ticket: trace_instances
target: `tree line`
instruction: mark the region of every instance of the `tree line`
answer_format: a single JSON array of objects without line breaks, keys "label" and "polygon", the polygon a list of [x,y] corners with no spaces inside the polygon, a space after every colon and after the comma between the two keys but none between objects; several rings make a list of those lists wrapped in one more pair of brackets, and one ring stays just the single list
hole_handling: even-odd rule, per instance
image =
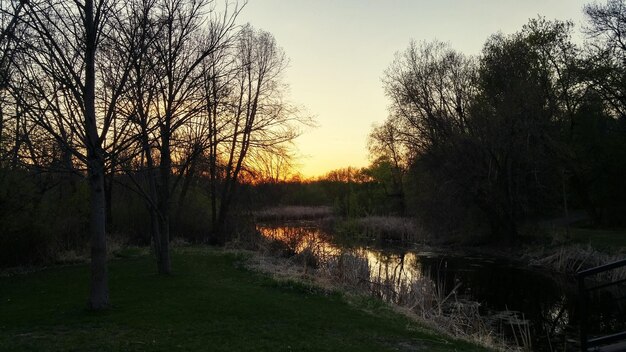
[{"label": "tree line", "polygon": [[582,31],[586,39],[581,46],[572,39],[574,29],[571,22],[539,18],[531,20],[518,32],[508,35],[497,33],[488,38],[480,55],[473,57],[465,55],[440,42],[411,42],[407,49],[398,53],[383,77],[383,85],[390,102],[389,116],[383,124],[374,127],[369,136],[371,157],[380,165],[386,165],[389,180],[406,201],[408,213],[417,217],[433,233],[488,233],[495,242],[515,243],[524,224],[546,218],[568,216],[572,209],[583,209],[594,226],[623,226],[626,195],[623,177],[626,173],[626,99],[624,95],[626,79],[626,4],[621,0],[611,0],[602,4],[594,3],[583,7],[587,22]]},{"label": "tree line", "polygon": [[623,227],[626,195],[623,178],[626,173],[626,120],[625,116],[626,62],[626,3],[621,0],[610,0],[605,3],[592,3],[583,8],[586,21],[581,30],[582,40],[574,39],[575,29],[572,22],[533,18],[518,32],[508,35],[497,33],[487,39],[479,56],[468,56],[439,41],[413,42],[397,55],[383,75],[382,83],[390,104],[389,115],[385,122],[373,127],[368,137],[371,165],[361,169],[349,168],[335,170],[316,180],[278,182],[274,179],[264,181],[250,197],[264,205],[279,203],[291,205],[333,205],[338,214],[348,216],[380,214],[417,217],[424,228],[436,235],[487,235],[488,241],[515,244],[527,227],[552,218],[580,218],[580,211],[586,213],[586,226],[617,228]]},{"label": "tree line", "polygon": [[[8,224],[0,242],[8,243],[7,253],[20,246],[29,248],[29,243],[14,238],[32,236],[35,231],[47,236],[51,230],[28,222],[56,219],[59,215],[68,220],[78,212],[87,219],[79,224],[77,232],[88,229],[91,255],[91,281],[88,305],[92,310],[109,307],[107,276],[107,229],[115,228],[114,206],[124,206],[129,194],[142,203],[149,230],[149,239],[155,251],[159,273],[171,273],[170,244],[173,218],[179,218],[190,193],[200,190],[207,197],[202,206],[208,210],[209,224],[204,230],[201,241],[220,244],[227,240],[227,225],[241,179],[258,168],[258,160],[288,158],[290,142],[300,133],[299,126],[309,122],[287,98],[282,75],[287,65],[286,56],[271,34],[248,25],[238,25],[236,21],[245,4],[207,0],[87,0],[82,1],[22,0],[3,0],[0,5],[0,47],[0,170],[2,222]],[[61,234],[73,225],[61,222],[58,227]],[[64,212],[63,205],[75,213]],[[44,212],[52,215],[42,218]]]}]

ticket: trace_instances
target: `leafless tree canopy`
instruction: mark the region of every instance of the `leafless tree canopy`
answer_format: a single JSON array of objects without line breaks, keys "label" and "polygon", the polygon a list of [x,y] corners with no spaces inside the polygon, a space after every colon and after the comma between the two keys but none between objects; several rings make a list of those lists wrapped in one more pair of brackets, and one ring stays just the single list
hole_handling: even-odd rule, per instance
[{"label": "leafless tree canopy", "polygon": [[299,126],[308,121],[287,99],[282,74],[287,64],[286,56],[271,34],[234,23],[245,4],[227,1],[222,4],[211,0],[100,0],[66,1],[34,0],[30,1],[2,1],[0,8],[0,49],[0,143],[2,167],[64,174],[74,187],[85,176],[90,188],[90,224],[92,251],[92,283],[89,306],[97,310],[108,306],[105,227],[113,221],[111,207],[114,187],[122,187],[141,196],[150,217],[150,233],[157,257],[159,273],[171,273],[169,254],[171,217],[182,217],[179,205],[173,212],[174,204],[183,205],[191,185],[197,177],[207,177],[206,192],[210,194],[213,230],[205,234],[206,240],[224,241],[223,227],[243,174],[267,160],[288,160],[290,143],[299,133]]}]

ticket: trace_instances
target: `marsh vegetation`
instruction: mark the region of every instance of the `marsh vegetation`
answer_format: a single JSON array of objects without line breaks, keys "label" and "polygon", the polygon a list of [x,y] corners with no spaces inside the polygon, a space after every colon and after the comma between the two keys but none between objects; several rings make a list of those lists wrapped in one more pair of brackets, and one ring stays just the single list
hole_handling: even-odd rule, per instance
[{"label": "marsh vegetation", "polygon": [[[319,222],[305,221],[260,224],[257,228],[264,238],[260,251],[271,258],[259,259],[257,266],[271,273],[284,273],[286,277],[310,277],[315,282],[326,283],[378,298],[404,309],[407,314],[449,334],[493,348],[544,351],[578,349],[578,329],[581,317],[578,309],[579,295],[576,279],[564,271],[552,272],[543,267],[529,267],[527,262],[489,255],[469,253],[465,250],[411,244],[374,232],[364,236],[355,236],[348,243],[344,235],[336,234]],[[592,299],[592,307],[599,318],[591,328],[595,334],[609,334],[625,328],[626,309],[614,305],[614,299],[624,295],[624,289],[613,287],[597,293]],[[266,264],[272,258],[284,258],[291,269]],[[626,278],[622,270],[612,273],[615,277]]]}]

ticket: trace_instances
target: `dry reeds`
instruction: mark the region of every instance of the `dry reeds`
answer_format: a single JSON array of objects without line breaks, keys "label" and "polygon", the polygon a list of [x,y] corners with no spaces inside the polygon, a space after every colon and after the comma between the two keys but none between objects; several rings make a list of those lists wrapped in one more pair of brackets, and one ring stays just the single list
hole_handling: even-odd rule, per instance
[{"label": "dry reeds", "polygon": [[358,229],[369,237],[375,237],[379,239],[400,241],[401,242],[420,242],[425,240],[424,231],[418,228],[418,227],[414,220],[410,218],[387,216],[367,216],[356,220]]},{"label": "dry reeds", "polygon": [[[548,252],[544,250],[537,252],[531,254],[531,264],[547,267],[559,272],[570,273],[575,273],[582,270],[607,264],[624,259],[623,256],[609,254],[600,252],[589,245],[572,245],[559,248],[556,252]],[[597,276],[597,279],[607,281],[615,281],[626,278],[626,268],[620,268],[602,273]]]},{"label": "dry reeds", "polygon": [[328,206],[284,206],[282,207],[277,207],[269,208],[254,212],[253,214],[257,221],[275,221],[298,220],[309,220],[325,218],[333,215],[332,208]]},{"label": "dry reeds", "polygon": [[[266,244],[260,248],[271,249],[273,242],[281,242],[283,247],[288,247],[293,254],[280,259],[268,252],[263,255],[254,256],[249,264],[258,270],[270,273],[282,279],[300,279],[305,278],[329,290],[340,290],[377,297],[389,303],[400,311],[426,324],[435,330],[478,343],[488,347],[503,350],[519,349],[506,346],[501,335],[497,336],[479,313],[480,304],[458,297],[457,290],[462,283],[457,281],[451,290],[446,290],[442,283],[421,272],[416,264],[417,257],[413,254],[395,255],[386,255],[365,249],[341,249],[326,242],[321,235],[282,229],[274,234],[265,236]],[[524,343],[528,334],[518,340]]]}]

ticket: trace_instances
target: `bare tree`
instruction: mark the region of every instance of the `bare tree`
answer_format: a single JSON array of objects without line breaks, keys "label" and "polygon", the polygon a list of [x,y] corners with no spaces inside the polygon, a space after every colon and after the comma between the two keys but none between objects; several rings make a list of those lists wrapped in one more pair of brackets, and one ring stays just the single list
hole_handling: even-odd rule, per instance
[{"label": "bare tree", "polygon": [[[14,99],[15,91],[11,89],[10,85],[12,66],[19,52],[23,47],[21,43],[24,39],[25,35],[24,27],[25,27],[23,11],[27,1],[18,1],[2,0],[0,4],[0,115],[0,163],[11,158],[11,164],[14,168],[17,163],[17,155],[22,142],[21,133],[24,128],[21,117],[19,100]],[[13,127],[13,131],[8,131],[9,127]],[[14,81],[13,86],[18,85]]]},{"label": "bare tree", "polygon": [[[577,81],[572,67],[576,51],[569,39],[569,23],[535,20],[514,36],[495,35],[489,38],[479,59],[466,58],[439,43],[420,44],[411,43],[407,50],[398,55],[384,77],[385,89],[392,102],[389,124],[393,126],[411,154],[413,174],[424,197],[418,200],[423,204],[422,212],[432,219],[439,219],[456,207],[459,211],[453,218],[471,217],[469,209],[482,212],[495,239],[513,243],[520,219],[555,199],[547,186],[557,177],[555,158],[558,132],[562,122],[570,119],[577,106]],[[375,130],[377,140],[389,139],[379,130]]]},{"label": "bare tree", "polygon": [[[16,70],[29,88],[21,98],[28,107],[26,112],[31,120],[46,131],[65,149],[86,166],[90,192],[91,272],[90,293],[88,303],[89,309],[103,309],[109,306],[109,294],[107,281],[104,178],[107,156],[117,151],[108,150],[111,130],[117,104],[125,88],[130,70],[129,56],[133,51],[137,40],[125,36],[120,31],[120,23],[127,24],[135,14],[122,11],[127,2],[105,0],[65,1],[57,2],[43,0],[27,2],[28,30],[32,37],[23,59],[29,65],[19,66]],[[105,64],[101,49],[123,39],[129,39],[126,49],[117,53],[116,74],[102,73],[111,68],[110,63]],[[96,89],[101,81],[98,76],[99,72],[108,76],[105,84],[109,89]]]},{"label": "bare tree", "polygon": [[388,196],[397,197],[400,201],[400,213],[404,212],[404,192],[403,179],[409,164],[410,154],[406,144],[404,144],[398,127],[393,124],[393,120],[389,119],[382,124],[373,128],[368,137],[368,147],[370,156],[374,162],[372,166],[383,166],[388,163],[391,167],[390,173],[391,189],[386,189]]},{"label": "bare tree", "polygon": [[294,175],[294,160],[295,158],[288,145],[280,145],[273,148],[263,148],[251,150],[247,164],[251,174],[255,182],[276,183],[287,181],[290,177]]},{"label": "bare tree", "polygon": [[[269,149],[292,140],[300,133],[295,126],[307,120],[297,113],[297,109],[284,101],[283,92],[285,88],[281,81],[281,75],[286,67],[287,62],[284,52],[278,46],[273,36],[267,32],[256,30],[248,25],[242,29],[238,36],[235,48],[235,67],[230,97],[230,107],[221,118],[228,122],[228,138],[219,145],[213,147],[216,154],[222,155],[223,171],[222,187],[219,198],[219,208],[217,202],[217,197],[212,196],[212,207],[218,211],[213,213],[212,241],[220,243],[225,240],[223,229],[233,201],[242,170],[244,170],[249,152],[253,148]],[[211,156],[212,170],[217,170],[218,156]]]},{"label": "bare tree", "polygon": [[159,272],[166,274],[171,272],[169,243],[170,239],[170,218],[172,195],[185,175],[194,169],[194,162],[202,154],[205,129],[197,123],[204,111],[205,103],[202,96],[204,71],[203,66],[222,48],[229,45],[230,37],[235,26],[234,22],[241,8],[237,6],[230,13],[227,8],[223,14],[214,13],[213,2],[202,0],[189,2],[178,0],[156,1],[153,17],[160,27],[159,32],[154,32],[148,47],[149,57],[139,56],[134,59],[133,85],[130,109],[126,115],[137,127],[140,138],[141,155],[145,160],[145,170],[142,174],[146,177],[147,188],[136,183],[147,204],[151,214],[153,239]]},{"label": "bare tree", "polygon": [[589,24],[585,30],[590,39],[587,43],[589,50],[586,71],[587,78],[593,83],[594,87],[603,97],[605,101],[609,104],[615,115],[626,116],[626,92],[624,88],[626,81],[625,67],[626,57],[626,3],[622,0],[609,0],[604,4],[593,3],[585,6],[584,11]]},{"label": "bare tree", "polygon": [[399,138],[403,139],[417,152],[444,143],[452,135],[460,131],[466,131],[469,127],[468,123],[469,109],[472,99],[477,93],[474,83],[476,79],[474,61],[451,49],[445,44],[439,42],[421,43],[411,42],[406,51],[396,54],[395,60],[385,74],[383,81],[385,91],[391,102],[391,118],[394,125],[398,126]]}]

